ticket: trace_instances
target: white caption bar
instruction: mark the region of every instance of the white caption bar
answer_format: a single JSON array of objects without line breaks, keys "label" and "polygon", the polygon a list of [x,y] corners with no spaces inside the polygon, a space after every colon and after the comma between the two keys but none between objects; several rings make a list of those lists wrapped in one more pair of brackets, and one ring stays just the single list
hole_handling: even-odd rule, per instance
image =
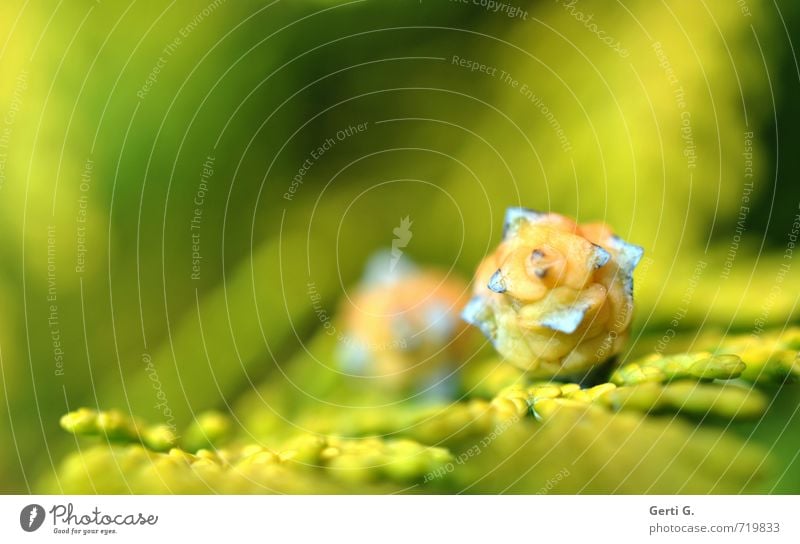
[{"label": "white caption bar", "polygon": [[0,542],[165,542],[172,538],[182,543],[191,538],[204,543],[218,541],[231,544],[234,538],[249,542],[316,542],[335,543],[431,541],[436,538],[474,542],[501,542],[504,538],[523,542],[541,542],[543,538],[566,539],[590,538],[599,542],[800,542],[798,507],[800,500],[797,496],[379,496],[254,496],[0,496]]}]

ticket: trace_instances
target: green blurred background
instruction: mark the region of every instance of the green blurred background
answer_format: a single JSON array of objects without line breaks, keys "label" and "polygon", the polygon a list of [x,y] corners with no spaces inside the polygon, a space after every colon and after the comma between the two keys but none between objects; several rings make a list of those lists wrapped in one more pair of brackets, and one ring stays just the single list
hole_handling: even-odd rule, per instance
[{"label": "green blurred background", "polygon": [[[448,0],[358,1],[6,1],[0,4],[0,355],[2,373],[0,439],[0,492],[29,492],[76,443],[58,428],[58,416],[79,406],[115,408],[154,420],[186,424],[199,410],[222,408],[267,379],[321,326],[307,287],[312,282],[329,314],[358,279],[369,254],[390,245],[401,217],[413,219],[413,238],[405,251],[418,262],[440,265],[466,279],[498,240],[505,207],[517,205],[556,211],[586,221],[604,220],[647,252],[636,276],[638,311],[632,343],[644,350],[674,321],[688,343],[705,331],[744,332],[797,322],[800,265],[787,250],[799,205],[800,73],[792,43],[800,27],[800,9],[795,1],[539,1],[496,3]],[[799,490],[797,389],[786,388],[763,422],[740,431],[772,448],[785,470],[775,490]],[[162,396],[153,389],[153,366]]]}]

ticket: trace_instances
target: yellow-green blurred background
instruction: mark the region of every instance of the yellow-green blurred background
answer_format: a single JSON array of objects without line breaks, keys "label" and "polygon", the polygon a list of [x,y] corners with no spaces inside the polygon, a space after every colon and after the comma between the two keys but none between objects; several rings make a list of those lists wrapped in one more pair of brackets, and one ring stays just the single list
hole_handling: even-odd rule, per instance
[{"label": "yellow-green blurred background", "polygon": [[[704,331],[741,332],[785,326],[797,320],[800,264],[790,242],[799,207],[800,77],[793,42],[800,27],[800,7],[792,1],[578,1],[336,0],[234,1],[3,1],[0,5],[0,264],[0,492],[29,492],[54,469],[76,441],[58,428],[59,415],[79,406],[115,408],[157,421],[165,420],[164,405],[180,425],[205,408],[223,408],[270,376],[322,325],[307,288],[312,282],[331,315],[373,251],[390,245],[401,217],[413,219],[413,238],[405,250],[417,262],[441,265],[466,279],[499,239],[504,208],[515,205],[551,210],[586,221],[605,220],[623,237],[647,249],[635,279],[638,310],[632,343],[644,343],[677,320],[677,329],[690,340]],[[781,468],[774,490],[799,490],[797,391],[782,390],[765,420],[740,432],[772,449]],[[161,398],[154,391],[148,361],[156,368]]]}]

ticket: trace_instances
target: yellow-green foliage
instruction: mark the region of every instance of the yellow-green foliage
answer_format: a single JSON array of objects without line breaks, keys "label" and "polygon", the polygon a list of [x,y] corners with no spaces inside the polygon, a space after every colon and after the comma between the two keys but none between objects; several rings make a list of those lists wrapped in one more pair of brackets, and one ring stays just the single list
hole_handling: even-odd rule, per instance
[{"label": "yellow-green foliage", "polygon": [[[702,352],[665,356],[655,354],[614,370],[612,381],[585,388],[576,383],[529,381],[516,368],[490,358],[465,370],[462,399],[444,405],[396,401],[364,411],[340,406],[321,412],[314,403],[298,402],[294,396],[275,396],[270,383],[259,389],[259,397],[270,402],[259,405],[252,399],[243,401],[249,421],[272,421],[264,427],[238,428],[228,416],[218,413],[204,414],[169,443],[149,438],[155,428],[115,412],[101,413],[82,409],[64,416],[61,426],[77,435],[96,436],[124,445],[95,445],[72,454],[63,464],[56,479],[43,483],[45,489],[70,492],[271,493],[491,492],[558,493],[590,492],[667,493],[734,493],[763,490],[770,484],[770,463],[765,450],[713,425],[715,420],[760,418],[769,404],[768,396],[743,380],[764,366],[753,350],[779,346],[797,348],[798,328],[754,339],[742,350],[742,339],[732,338],[720,355]],[[297,385],[307,385],[319,395],[347,390],[353,406],[374,399],[364,389],[353,388],[343,376],[325,378],[326,386],[315,385],[307,358],[299,357],[290,364]],[[335,344],[322,332],[314,346],[331,351]]]},{"label": "yellow-green foliage", "polygon": [[[343,2],[339,1],[225,2],[175,49],[144,99],[137,95],[166,48],[196,15],[195,5],[77,0],[62,3],[0,2],[0,127],[4,145],[0,152],[0,405],[9,410],[0,420],[0,491],[55,490],[133,492],[387,492],[415,486],[412,491],[738,491],[770,488],[759,447],[743,446],[735,432],[772,444],[800,430],[792,415],[797,391],[783,384],[798,377],[797,340],[732,338],[731,332],[778,327],[797,318],[800,274],[780,274],[786,239],[768,248],[749,227],[774,184],[762,126],[772,118],[770,83],[780,90],[770,42],[784,27],[767,0],[747,0],[753,17],[743,16],[736,2],[579,1],[574,4],[630,54],[622,56],[599,40],[562,2],[516,2],[529,16],[516,20],[461,2]],[[410,216],[415,234],[406,252],[467,278],[500,236],[499,219],[510,204],[553,210],[583,221],[606,220],[622,237],[647,249],[635,279],[637,312],[629,355],[608,388],[545,395],[554,385],[535,384],[487,352],[460,363],[461,397],[446,405],[407,401],[341,378],[332,362],[336,336],[318,331],[336,322],[338,300],[354,285],[370,252],[389,245],[400,218]],[[422,447],[418,461],[390,463],[378,471],[360,465],[365,450],[351,450],[328,463],[351,466],[357,484],[327,468],[301,469],[284,461],[240,470],[200,456],[266,444],[272,452],[298,439],[373,440],[370,453],[396,460]],[[283,195],[311,151],[344,126],[368,122],[367,133],[341,142],[312,167],[293,200]],[[753,129],[753,206],[729,273],[723,276],[745,190],[743,154],[749,129]],[[204,163],[215,158],[202,213],[202,275],[192,278],[192,217]],[[739,420],[760,412],[764,396],[776,398],[762,425]],[[533,412],[526,396],[505,395],[513,386],[538,388]],[[734,420],[724,432],[702,417],[706,412]],[[453,58],[483,63],[495,72],[467,70]],[[73,436],[58,430],[59,416],[70,411],[61,424],[81,436],[77,453]],[[790,228],[784,216],[770,216],[777,231]],[[479,455],[473,447],[503,429]],[[691,126],[692,147],[680,131]],[[668,327],[669,346],[657,346]],[[64,352],[58,367],[53,342]]]}]

